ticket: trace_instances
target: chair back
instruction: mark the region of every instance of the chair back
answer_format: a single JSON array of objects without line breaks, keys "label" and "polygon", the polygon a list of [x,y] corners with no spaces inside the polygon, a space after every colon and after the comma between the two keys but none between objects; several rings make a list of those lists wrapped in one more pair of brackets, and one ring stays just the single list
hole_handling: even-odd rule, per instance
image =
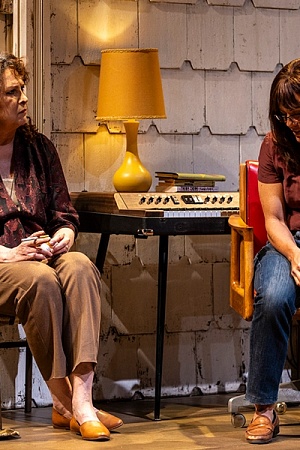
[{"label": "chair back", "polygon": [[266,244],[267,240],[267,233],[265,227],[265,223],[264,216],[262,208],[259,197],[258,188],[258,161],[249,160],[245,162],[246,172],[245,188],[246,214],[246,219],[245,221],[247,225],[253,228],[254,250],[254,255]]}]

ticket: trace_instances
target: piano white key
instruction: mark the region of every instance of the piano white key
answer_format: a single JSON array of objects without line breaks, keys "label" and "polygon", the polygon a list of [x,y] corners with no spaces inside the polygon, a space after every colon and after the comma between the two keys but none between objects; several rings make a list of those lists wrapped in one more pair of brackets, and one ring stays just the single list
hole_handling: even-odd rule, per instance
[{"label": "piano white key", "polygon": [[213,209],[197,209],[175,210],[169,209],[171,210],[164,210],[163,213],[163,217],[170,218],[200,218],[205,217],[203,218],[221,217],[221,210]]}]

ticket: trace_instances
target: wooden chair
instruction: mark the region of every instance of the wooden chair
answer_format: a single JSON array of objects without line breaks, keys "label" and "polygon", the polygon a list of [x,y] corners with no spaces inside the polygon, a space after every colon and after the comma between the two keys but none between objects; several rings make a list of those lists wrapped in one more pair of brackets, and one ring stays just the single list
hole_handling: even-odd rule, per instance
[{"label": "wooden chair", "polygon": [[[0,348],[26,348],[25,374],[25,413],[31,413],[32,391],[32,368],[33,358],[26,339],[20,339],[16,341],[11,340],[1,341],[0,344]],[[8,437],[19,437],[19,433],[13,429],[3,429],[2,422],[2,409],[1,390],[0,386],[0,439],[5,439]],[[0,315],[0,325],[13,325],[16,318],[11,316]]]},{"label": "wooden chair", "polygon": [[[240,208],[239,215],[232,215],[229,219],[229,224],[231,228],[231,252],[230,275],[230,306],[242,317],[248,321],[252,320],[254,295],[253,283],[254,267],[253,262],[254,256],[267,241],[267,236],[262,208],[260,203],[258,191],[258,161],[252,161],[250,160],[240,165]],[[286,403],[300,403],[300,396],[299,383],[298,381],[280,385],[277,407],[277,411],[283,413],[286,409]],[[251,404],[245,400],[245,396],[241,395],[230,399],[228,403],[228,410],[232,415],[232,422],[234,426],[245,426],[245,419],[243,415],[238,413],[239,407]],[[300,311],[298,310],[295,315],[295,320],[300,321]],[[300,342],[299,325],[298,323],[298,342]]]}]

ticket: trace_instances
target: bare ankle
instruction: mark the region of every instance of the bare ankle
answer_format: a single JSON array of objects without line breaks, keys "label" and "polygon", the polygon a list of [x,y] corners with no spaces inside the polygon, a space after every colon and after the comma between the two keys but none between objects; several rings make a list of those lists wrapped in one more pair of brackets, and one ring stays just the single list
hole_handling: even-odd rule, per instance
[{"label": "bare ankle", "polygon": [[93,406],[86,402],[82,402],[78,405],[75,401],[73,404],[73,414],[76,419],[80,425],[85,422],[88,421],[98,421],[98,418],[96,414],[96,411]]},{"label": "bare ankle", "polygon": [[274,408],[274,404],[262,405],[255,404],[255,409],[257,413],[261,413],[267,411],[272,411]]}]

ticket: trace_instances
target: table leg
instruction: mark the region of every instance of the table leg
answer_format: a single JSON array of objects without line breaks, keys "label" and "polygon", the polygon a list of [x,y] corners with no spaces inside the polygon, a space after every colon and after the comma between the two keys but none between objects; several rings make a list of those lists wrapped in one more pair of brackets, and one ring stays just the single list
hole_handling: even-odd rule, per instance
[{"label": "table leg", "polygon": [[33,357],[28,345],[26,345],[26,364],[25,385],[25,412],[27,413],[31,413],[32,395],[32,375]]},{"label": "table leg", "polygon": [[107,251],[108,246],[109,242],[110,234],[106,233],[102,233],[101,236],[97,254],[96,259],[96,266],[100,272],[102,275],[103,273],[103,269]]},{"label": "table leg", "polygon": [[168,236],[161,235],[159,239],[159,253],[158,276],[158,290],[157,313],[156,343],[156,364],[155,387],[155,395],[154,418],[156,420],[160,420],[161,387],[162,381],[163,348],[164,344],[165,316],[167,281],[168,257]]},{"label": "table leg", "polygon": [[2,406],[1,393],[1,386],[0,388],[0,432],[2,429],[2,408],[1,404]]}]

